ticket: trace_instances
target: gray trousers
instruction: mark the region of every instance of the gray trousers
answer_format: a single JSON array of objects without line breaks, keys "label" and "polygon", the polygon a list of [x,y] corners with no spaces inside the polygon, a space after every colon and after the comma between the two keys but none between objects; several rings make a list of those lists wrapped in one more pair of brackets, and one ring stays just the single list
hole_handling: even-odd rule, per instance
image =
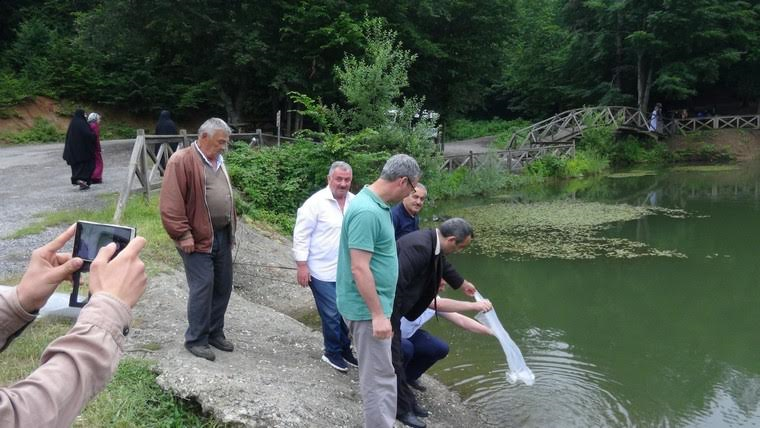
[{"label": "gray trousers", "polygon": [[189,254],[179,251],[183,261],[189,289],[187,307],[188,327],[185,333],[185,343],[189,345],[207,345],[209,337],[224,337],[224,318],[231,294],[233,280],[231,242],[231,227],[214,230],[214,239],[211,253],[194,252]]},{"label": "gray trousers", "polygon": [[352,341],[357,352],[359,365],[360,392],[363,404],[364,428],[389,428],[394,425],[396,414],[396,379],[391,354],[391,339],[379,340],[372,336],[372,320],[362,321],[345,320],[352,337]]}]

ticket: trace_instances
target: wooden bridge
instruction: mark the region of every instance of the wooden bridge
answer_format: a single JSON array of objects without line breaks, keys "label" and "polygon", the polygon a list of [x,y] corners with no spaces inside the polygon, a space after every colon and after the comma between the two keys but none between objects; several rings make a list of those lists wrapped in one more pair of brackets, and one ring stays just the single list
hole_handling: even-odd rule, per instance
[{"label": "wooden bridge", "polygon": [[503,166],[509,171],[518,171],[534,160],[548,154],[561,157],[573,156],[575,152],[575,144],[582,136],[585,129],[610,126],[616,129],[639,133],[654,138],[667,135],[705,130],[728,129],[760,129],[760,115],[718,116],[677,119],[661,119],[655,132],[649,130],[649,116],[634,108],[622,106],[603,106],[601,107],[586,107],[566,111],[517,131],[510,138],[506,150],[476,153],[471,152],[467,155],[446,155],[441,168],[450,170],[463,166],[475,168],[484,163],[485,157],[492,154],[502,161]]}]

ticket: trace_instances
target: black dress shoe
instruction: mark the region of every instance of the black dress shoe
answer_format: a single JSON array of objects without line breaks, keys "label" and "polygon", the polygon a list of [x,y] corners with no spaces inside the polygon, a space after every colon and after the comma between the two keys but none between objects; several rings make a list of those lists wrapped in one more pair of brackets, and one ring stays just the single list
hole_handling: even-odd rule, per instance
[{"label": "black dress shoe", "polygon": [[417,417],[424,418],[429,416],[429,412],[424,408],[417,403],[415,403],[412,410],[413,412]]},{"label": "black dress shoe", "polygon": [[206,359],[210,361],[215,361],[215,355],[208,345],[193,345],[185,344],[185,348],[192,354],[198,357]]},{"label": "black dress shoe", "polygon": [[404,425],[409,426],[415,428],[426,428],[426,424],[422,421],[412,412],[408,412],[408,413],[397,415],[396,419],[403,423]]},{"label": "black dress shoe", "polygon": [[418,378],[414,380],[407,380],[407,384],[411,387],[417,390],[422,392],[426,391],[427,388],[420,383]]},{"label": "black dress shoe", "polygon": [[234,344],[225,338],[223,337],[216,337],[214,338],[209,338],[208,342],[212,346],[222,351],[228,352],[232,352],[234,349]]}]

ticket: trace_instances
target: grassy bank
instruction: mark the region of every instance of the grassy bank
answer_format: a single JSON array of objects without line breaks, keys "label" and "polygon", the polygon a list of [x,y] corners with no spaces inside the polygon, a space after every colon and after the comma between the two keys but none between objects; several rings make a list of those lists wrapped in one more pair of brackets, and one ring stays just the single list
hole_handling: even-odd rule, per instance
[{"label": "grassy bank", "polygon": [[[161,389],[155,381],[156,375],[152,370],[153,364],[150,360],[127,357],[122,360],[114,377],[106,389],[90,402],[74,425],[80,427],[132,426],[171,427],[215,427],[224,425],[204,415],[197,404],[179,399]],[[71,319],[42,318],[32,324],[0,357],[3,369],[0,373],[0,383],[7,385],[24,378],[38,366],[41,353],[50,342],[67,331],[71,325]],[[138,234],[148,238],[148,242],[141,255],[150,276],[177,267],[180,261],[173,244],[162,229],[157,204],[159,198],[153,198],[148,204],[139,196],[131,199],[125,212],[123,223],[137,228]],[[32,225],[16,233],[16,237],[38,233],[46,227],[69,224],[79,220],[110,222],[114,211],[112,204],[100,211],[67,211],[54,213],[41,217]]]}]

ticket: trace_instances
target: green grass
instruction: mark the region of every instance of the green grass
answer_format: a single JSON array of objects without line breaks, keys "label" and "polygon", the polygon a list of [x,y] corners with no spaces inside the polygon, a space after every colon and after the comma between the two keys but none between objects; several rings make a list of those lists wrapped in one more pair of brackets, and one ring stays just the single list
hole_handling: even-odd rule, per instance
[{"label": "green grass", "polygon": [[2,369],[0,373],[0,385],[8,385],[24,378],[38,366],[40,357],[43,350],[51,340],[65,333],[71,326],[71,321],[66,319],[52,318],[43,318],[28,327],[23,334],[13,341],[9,347],[0,355],[0,365]]},{"label": "green grass", "polygon": [[127,427],[139,426],[152,427],[220,427],[225,425],[203,414],[197,403],[180,399],[162,390],[156,382],[156,375],[152,369],[153,364],[149,361],[133,358],[123,358],[112,380],[104,391],[88,404],[73,426],[80,427],[104,426]]},{"label": "green grass", "polygon": [[[180,399],[162,390],[155,381],[156,375],[152,370],[153,362],[132,358],[123,358],[112,380],[104,391],[86,406],[82,414],[74,424],[80,427],[132,427],[136,426],[165,427],[219,427],[224,425],[204,415],[197,404]],[[57,318],[41,318],[30,325],[23,334],[12,343],[7,350],[0,354],[0,359],[3,369],[0,373],[0,384],[9,385],[24,378],[38,367],[41,354],[49,342],[68,331],[72,324],[72,320]]]}]

